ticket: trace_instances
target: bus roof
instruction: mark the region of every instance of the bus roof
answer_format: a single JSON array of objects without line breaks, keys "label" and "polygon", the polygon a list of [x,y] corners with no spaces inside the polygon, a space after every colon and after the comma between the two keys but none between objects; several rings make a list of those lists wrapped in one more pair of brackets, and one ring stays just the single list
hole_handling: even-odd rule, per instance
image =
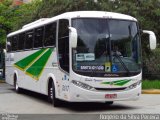
[{"label": "bus roof", "polygon": [[103,18],[114,19],[129,20],[136,21],[138,20],[133,17],[128,15],[117,13],[112,12],[98,11],[75,11],[73,12],[67,12],[51,18],[43,18],[28,24],[23,26],[22,29],[18,30],[7,35],[7,37],[9,37],[23,32],[26,31],[30,30],[34,28],[39,27],[44,25],[55,21],[59,19],[64,19],[79,18]]}]

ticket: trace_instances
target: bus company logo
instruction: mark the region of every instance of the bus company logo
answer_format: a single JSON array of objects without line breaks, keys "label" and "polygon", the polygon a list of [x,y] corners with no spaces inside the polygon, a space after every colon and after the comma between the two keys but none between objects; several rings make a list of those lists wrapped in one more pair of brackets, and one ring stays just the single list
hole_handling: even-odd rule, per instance
[{"label": "bus company logo", "polygon": [[100,84],[111,85],[114,86],[112,85],[117,86],[123,86],[130,82],[132,80],[130,79],[126,79],[122,80],[119,80],[107,82],[103,82]]},{"label": "bus company logo", "polygon": [[94,82],[102,82],[103,80],[94,79]]},{"label": "bus company logo", "polygon": [[114,83],[113,81],[108,84],[111,85],[111,86],[115,84]]},{"label": "bus company logo", "polygon": [[119,77],[119,75],[117,74],[104,74],[104,77]]},{"label": "bus company logo", "polygon": [[103,80],[94,79],[90,78],[86,78],[85,81],[88,81],[92,82],[90,81],[95,82],[102,82]]},{"label": "bus company logo", "polygon": [[85,81],[93,81],[93,79],[89,78],[85,78]]}]

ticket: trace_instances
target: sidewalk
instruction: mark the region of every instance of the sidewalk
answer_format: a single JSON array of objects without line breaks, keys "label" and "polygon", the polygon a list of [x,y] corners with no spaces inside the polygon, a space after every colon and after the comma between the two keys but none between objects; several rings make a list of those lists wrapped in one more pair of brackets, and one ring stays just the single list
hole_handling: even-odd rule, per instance
[{"label": "sidewalk", "polygon": [[147,90],[142,90],[142,94],[160,94],[160,89],[149,89]]}]

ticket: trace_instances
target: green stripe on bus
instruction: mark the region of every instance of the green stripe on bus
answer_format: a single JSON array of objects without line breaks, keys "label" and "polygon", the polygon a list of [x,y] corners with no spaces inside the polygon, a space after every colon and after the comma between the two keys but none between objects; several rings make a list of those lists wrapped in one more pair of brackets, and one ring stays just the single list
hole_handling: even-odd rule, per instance
[{"label": "green stripe on bus", "polygon": [[16,66],[20,69],[23,70],[31,63],[33,62],[31,61],[33,61],[45,51],[47,49],[42,49],[32,54],[27,57],[26,57],[23,59],[19,61],[14,64]]},{"label": "green stripe on bus", "polygon": [[41,74],[41,73],[43,70],[51,54],[53,50],[54,49],[49,48],[51,49],[49,49],[36,61],[26,70],[26,74],[27,74],[33,78],[38,80],[38,79]]},{"label": "green stripe on bus", "polygon": [[110,84],[120,86],[122,86],[126,84],[132,80],[126,80],[128,79],[124,80],[112,81],[114,82],[110,81],[112,82],[102,82],[102,84]]},{"label": "green stripe on bus", "polygon": [[126,80],[113,84],[115,85],[122,86],[128,83],[130,80]]}]

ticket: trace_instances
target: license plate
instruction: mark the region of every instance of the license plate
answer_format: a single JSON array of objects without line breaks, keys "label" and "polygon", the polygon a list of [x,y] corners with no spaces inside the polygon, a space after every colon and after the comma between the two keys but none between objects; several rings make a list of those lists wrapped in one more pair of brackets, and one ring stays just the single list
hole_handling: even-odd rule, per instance
[{"label": "license plate", "polygon": [[108,99],[113,99],[117,98],[117,94],[105,94],[105,98]]}]

